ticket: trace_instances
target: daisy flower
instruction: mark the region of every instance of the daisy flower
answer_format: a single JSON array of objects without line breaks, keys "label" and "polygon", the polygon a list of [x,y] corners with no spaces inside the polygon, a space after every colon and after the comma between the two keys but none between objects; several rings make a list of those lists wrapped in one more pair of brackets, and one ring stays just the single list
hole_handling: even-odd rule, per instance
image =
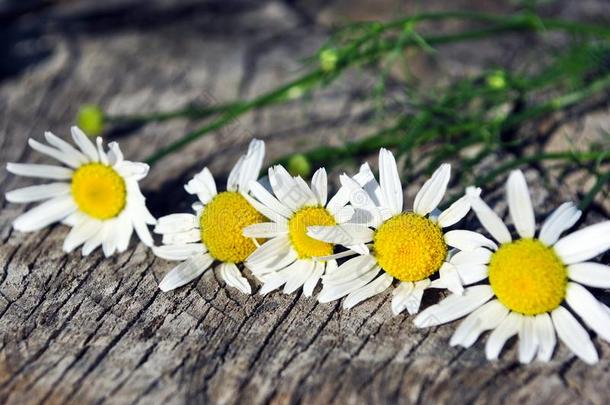
[{"label": "daisy flower", "polygon": [[[283,292],[289,294],[302,287],[305,296],[311,296],[322,275],[326,272],[332,272],[337,266],[334,253],[334,244],[313,239],[307,235],[307,227],[315,225],[336,225],[348,233],[353,225],[345,224],[355,212],[349,205],[349,193],[347,189],[340,189],[329,201],[328,194],[327,174],[323,167],[314,173],[310,187],[300,176],[292,177],[283,166],[278,165],[269,169],[268,174],[271,192],[257,182],[252,182],[250,192],[254,198],[248,198],[252,205],[270,221],[251,225],[244,229],[244,235],[248,237],[268,240],[248,257],[245,264],[263,284],[260,293],[265,294],[284,286]],[[364,184],[373,175],[367,165],[363,165],[360,172],[354,178]],[[359,251],[366,250],[365,245],[355,244],[349,248]]]},{"label": "daisy flower", "polygon": [[153,247],[154,254],[162,258],[181,262],[164,277],[158,287],[163,291],[167,291],[183,286],[198,277],[211,267],[214,262],[218,262],[217,270],[221,278],[230,286],[234,287],[247,294],[251,293],[251,288],[238,267],[256,248],[254,241],[243,236],[243,228],[249,225],[265,222],[265,218],[250,203],[247,195],[251,182],[257,179],[265,154],[264,142],[256,139],[251,141],[247,153],[241,156],[229,174],[226,190],[218,193],[214,178],[207,167],[191,179],[184,187],[189,194],[197,195],[199,201],[192,206],[196,214],[183,213],[173,214],[160,218],[154,232],[163,235],[162,246]]},{"label": "daisy flower", "polygon": [[143,163],[125,161],[117,142],[110,142],[108,152],[104,151],[102,138],[98,137],[95,146],[80,129],[74,126],[71,130],[72,138],[78,149],[48,131],[44,135],[49,146],[30,138],[27,143],[35,150],[59,161],[63,166],[37,164],[7,163],[7,170],[17,175],[55,180],[49,184],[31,186],[8,192],[5,197],[8,201],[18,203],[43,202],[15,219],[13,226],[17,231],[28,232],[37,230],[59,221],[72,227],[63,244],[64,251],[70,252],[82,244],[82,255],[87,255],[101,245],[106,257],[126,250],[134,229],[142,242],[148,246],[152,246],[152,238],[146,225],[157,222],[148,210],[138,184],[148,173],[149,166]]},{"label": "daisy flower", "polygon": [[[401,283],[393,290],[392,309],[395,315],[406,309],[412,314],[418,311],[423,293],[427,288],[447,288],[459,294],[463,290],[457,271],[449,261],[450,236],[455,231],[445,232],[445,228],[454,225],[469,212],[470,206],[465,196],[458,200],[442,213],[437,212],[437,207],[444,197],[450,177],[450,164],[442,164],[417,193],[412,212],[403,212],[403,193],[394,156],[389,150],[381,149],[379,156],[380,184],[375,180],[362,187],[345,175],[340,176],[342,185],[350,190],[350,201],[355,210],[351,228],[348,232],[333,226],[309,227],[309,235],[319,240],[342,244],[367,243],[371,249],[345,262],[335,272],[325,275],[322,279],[323,288],[318,298],[320,302],[327,302],[347,296],[343,304],[344,308],[350,308],[362,301],[382,292],[390,286],[395,278]],[[437,274],[435,281],[430,278]]]},{"label": "daisy flower", "polygon": [[596,288],[610,288],[610,267],[586,261],[610,249],[610,220],[584,228],[560,239],[560,235],[578,221],[581,213],[572,202],[564,203],[555,210],[542,225],[537,237],[534,213],[525,178],[521,171],[513,171],[508,178],[506,190],[510,216],[520,238],[513,240],[506,224],[471,190],[467,191],[472,207],[483,226],[499,244],[474,234],[462,237],[460,244],[465,246],[480,245],[475,251],[457,253],[455,260],[466,265],[457,265],[459,274],[465,276],[470,284],[486,280],[484,283],[466,288],[462,296],[453,295],[422,312],[414,321],[418,327],[432,326],[452,321],[467,315],[450,340],[450,345],[472,346],[483,331],[492,330],[485,347],[487,359],[497,359],[506,341],[514,335],[518,335],[519,361],[528,364],[535,357],[542,361],[550,361],[556,342],[556,335],[581,359],[590,364],[598,362],[597,352],[587,332],[567,308],[576,313],[584,323],[606,341],[610,341],[610,309],[596,299],[583,285]]}]

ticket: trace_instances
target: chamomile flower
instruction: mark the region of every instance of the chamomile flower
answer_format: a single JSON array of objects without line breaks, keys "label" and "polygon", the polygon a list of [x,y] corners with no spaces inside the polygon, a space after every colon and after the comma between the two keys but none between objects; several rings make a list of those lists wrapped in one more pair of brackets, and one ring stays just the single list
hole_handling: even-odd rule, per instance
[{"label": "chamomile flower", "polygon": [[[350,232],[351,224],[344,224],[354,215],[354,210],[348,206],[349,196],[347,189],[340,189],[329,201],[328,194],[327,174],[323,167],[314,173],[310,187],[300,176],[292,177],[283,167],[278,165],[269,169],[268,176],[272,192],[269,191],[258,182],[251,183],[250,192],[254,198],[248,198],[252,205],[270,221],[251,225],[244,229],[244,235],[248,237],[268,240],[248,257],[246,265],[263,284],[260,293],[265,294],[283,286],[284,293],[290,294],[302,287],[305,296],[311,296],[322,275],[337,268],[333,244],[313,239],[307,235],[307,227],[314,225],[336,225],[345,232]],[[372,178],[372,174],[365,164],[355,177],[355,181],[365,184],[368,177]],[[365,246],[356,244],[349,247],[357,251],[367,250]]]},{"label": "chamomile flower", "polygon": [[[458,200],[442,213],[437,214],[437,207],[445,194],[450,177],[450,165],[442,164],[416,195],[413,212],[403,212],[403,193],[394,156],[387,150],[381,149],[379,155],[380,185],[374,179],[363,188],[344,174],[340,177],[342,185],[350,190],[350,201],[356,213],[350,222],[354,223],[348,232],[336,227],[328,226],[309,227],[309,235],[316,239],[341,244],[367,243],[371,250],[348,260],[335,271],[322,277],[323,288],[318,297],[320,302],[327,302],[347,296],[343,304],[344,308],[350,308],[362,301],[386,290],[396,278],[400,283],[393,291],[392,308],[395,315],[406,309],[411,314],[418,312],[423,292],[428,288],[447,288],[459,294],[463,289],[457,272],[449,260],[450,232],[445,233],[445,228],[454,225],[469,212],[470,204],[465,196]],[[431,277],[436,275],[440,276],[433,281]]]},{"label": "chamomile flower", "polygon": [[137,183],[147,175],[149,168],[147,164],[126,161],[117,143],[112,141],[108,146],[110,151],[105,152],[102,139],[98,137],[95,146],[79,128],[71,127],[71,135],[78,149],[48,131],[44,134],[49,146],[32,139],[27,142],[35,150],[59,161],[63,166],[39,164],[8,163],[7,170],[17,175],[55,180],[51,183],[32,186],[8,192],[6,196],[8,201],[18,203],[43,202],[20,216],[12,224],[16,230],[26,232],[35,231],[59,221],[72,227],[63,244],[64,251],[69,252],[83,244],[82,253],[86,256],[101,245],[105,256],[126,250],[134,229],[142,242],[148,246],[152,246],[152,238],[146,224],[154,224],[155,220],[146,207],[145,200]]},{"label": "chamomile flower", "polygon": [[486,357],[491,360],[497,359],[506,341],[518,334],[519,361],[529,364],[535,356],[540,361],[550,361],[556,344],[556,335],[580,358],[590,364],[598,362],[597,352],[587,332],[567,308],[576,313],[584,323],[606,341],[610,341],[610,309],[595,298],[583,285],[596,288],[610,288],[610,267],[586,261],[610,249],[610,220],[584,228],[560,239],[560,235],[576,223],[582,213],[570,202],[560,205],[543,223],[537,237],[534,213],[525,179],[521,171],[513,171],[507,182],[507,196],[509,212],[519,237],[513,240],[506,224],[471,190],[467,191],[472,207],[482,224],[500,245],[476,233],[460,235],[462,246],[481,245],[475,251],[458,253],[455,258],[459,262],[468,264],[464,266],[457,264],[458,272],[467,278],[469,284],[487,280],[482,284],[467,287],[462,295],[453,295],[422,312],[414,321],[418,327],[432,326],[452,321],[467,315],[452,337],[449,344],[470,347],[485,330],[492,330],[486,344]]},{"label": "chamomile flower", "polygon": [[251,292],[250,284],[242,275],[238,266],[256,249],[255,241],[243,236],[243,229],[247,226],[264,222],[265,218],[250,203],[247,195],[251,182],[257,179],[265,154],[264,141],[252,140],[246,154],[241,156],[229,174],[226,191],[218,192],[214,178],[207,167],[191,179],[185,186],[187,193],[197,195],[200,201],[193,205],[195,214],[183,213],[170,215],[160,218],[154,231],[163,235],[162,246],[154,247],[153,252],[162,259],[182,261],[166,275],[159,285],[160,290],[167,291],[183,286],[201,275],[216,262],[219,275],[229,286],[234,287],[247,294]]}]

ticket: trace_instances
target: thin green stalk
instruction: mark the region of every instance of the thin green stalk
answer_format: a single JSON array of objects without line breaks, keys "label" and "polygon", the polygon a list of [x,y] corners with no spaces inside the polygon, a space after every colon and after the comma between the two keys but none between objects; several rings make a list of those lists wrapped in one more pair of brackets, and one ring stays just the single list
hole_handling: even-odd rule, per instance
[{"label": "thin green stalk", "polygon": [[[598,193],[602,191],[603,187],[610,184],[610,169],[606,173],[598,177],[596,182],[594,185],[585,196],[580,203],[579,208],[584,211],[592,204],[596,197]],[[610,155],[610,151],[606,151],[606,154]]]},{"label": "thin green stalk", "polygon": [[[395,48],[396,43],[392,41],[379,41],[378,45],[364,52],[355,54],[338,64],[336,72],[324,72],[319,68],[270,92],[248,101],[231,104],[227,110],[220,112],[220,116],[207,125],[189,133],[179,140],[160,150],[146,159],[149,164],[153,164],[162,158],[180,149],[198,138],[222,127],[249,111],[269,105],[287,98],[291,90],[297,89],[303,94],[312,90],[319,84],[328,84],[338,76],[340,72],[350,66],[366,63]],[[531,16],[500,16],[481,13],[461,12],[446,12],[442,13],[426,13],[386,24],[382,31],[404,23],[452,18],[467,19],[496,22],[498,26],[476,30],[467,31],[456,34],[431,36],[422,40],[431,46],[484,38],[502,33],[520,31],[560,30],[575,33],[595,35],[606,37],[610,37],[610,30],[604,27],[594,26],[560,20],[531,18]],[[404,48],[421,44],[421,40],[404,41]],[[166,116],[175,117],[170,111]]]}]

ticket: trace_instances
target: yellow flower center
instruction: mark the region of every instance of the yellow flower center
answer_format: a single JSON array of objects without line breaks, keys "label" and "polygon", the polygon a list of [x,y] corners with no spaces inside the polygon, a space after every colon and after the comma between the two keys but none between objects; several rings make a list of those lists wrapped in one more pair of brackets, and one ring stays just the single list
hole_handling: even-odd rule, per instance
[{"label": "yellow flower center", "polygon": [[374,252],[378,263],[384,271],[401,281],[417,281],[425,279],[439,270],[447,255],[447,246],[444,241],[442,230],[437,224],[422,216],[414,213],[403,213],[390,218],[379,227],[374,236]]},{"label": "yellow flower center", "polygon": [[492,255],[489,266],[489,278],[490,284],[497,298],[508,308],[521,314],[534,315],[548,312],[558,307],[563,300],[565,295],[567,280],[567,271],[565,266],[552,249],[535,239],[520,239],[513,242],[504,244]]},{"label": "yellow flower center", "polygon": [[205,207],[200,219],[201,238],[210,253],[215,259],[223,262],[238,263],[243,262],[256,248],[254,242],[249,238],[243,236],[243,229],[247,226],[265,221],[265,217],[261,214],[238,192],[222,192],[215,196]]},{"label": "yellow flower center", "polygon": [[288,223],[290,240],[300,259],[332,255],[335,248],[333,244],[320,241],[312,238],[307,235],[307,227],[312,226],[328,226],[337,225],[334,218],[324,207],[307,207],[299,210],[291,217]]},{"label": "yellow flower center", "polygon": [[124,179],[111,167],[107,165],[98,163],[90,163],[79,167],[73,174],[71,186],[71,192],[79,210],[92,217],[101,220],[105,220],[116,217],[124,208],[126,204],[126,187]]}]

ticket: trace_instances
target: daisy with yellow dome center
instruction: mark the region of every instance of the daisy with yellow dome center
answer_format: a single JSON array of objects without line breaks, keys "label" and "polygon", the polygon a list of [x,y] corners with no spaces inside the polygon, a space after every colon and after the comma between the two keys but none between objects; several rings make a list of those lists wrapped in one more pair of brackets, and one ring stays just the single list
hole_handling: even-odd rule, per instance
[{"label": "daisy with yellow dome center", "polygon": [[331,226],[321,226],[309,227],[308,234],[316,239],[344,245],[368,244],[366,251],[342,264],[335,272],[325,275],[322,279],[323,288],[318,298],[320,302],[327,302],[347,296],[343,304],[344,308],[350,308],[362,301],[382,292],[390,286],[395,279],[400,283],[393,291],[392,310],[396,315],[406,309],[412,314],[418,311],[424,290],[428,288],[447,288],[459,294],[463,289],[456,270],[449,262],[449,244],[445,229],[455,224],[468,213],[470,206],[466,197],[461,198],[443,212],[438,212],[437,207],[443,198],[450,178],[450,165],[442,164],[416,195],[412,212],[403,212],[403,192],[395,160],[391,152],[381,148],[379,156],[380,185],[374,178],[362,187],[345,175],[341,176],[341,184],[350,191],[350,203],[355,210],[350,232]]},{"label": "daisy with yellow dome center", "polygon": [[247,294],[251,292],[250,284],[242,275],[239,267],[256,248],[254,241],[243,236],[243,230],[246,226],[264,222],[265,218],[248,201],[249,184],[258,178],[264,156],[264,141],[254,140],[250,144],[247,153],[240,158],[229,174],[226,191],[218,193],[215,181],[210,171],[206,167],[186,184],[185,188],[188,193],[197,195],[200,201],[192,206],[196,214],[183,213],[169,215],[159,219],[155,232],[163,235],[162,246],[153,247],[154,254],[162,258],[181,262],[166,275],[159,285],[161,290],[168,291],[184,285],[197,278],[212,266],[215,261],[220,263],[217,267],[218,273],[228,286],[234,287]]},{"label": "daisy with yellow dome center", "polygon": [[[256,181],[251,184],[249,202],[270,221],[251,225],[244,230],[244,235],[251,238],[269,239],[248,257],[246,264],[252,272],[263,284],[260,293],[266,294],[283,286],[283,291],[288,294],[302,287],[305,296],[311,296],[322,275],[327,272],[332,272],[337,266],[334,254],[334,244],[314,239],[307,235],[308,226],[331,225],[338,225],[343,231],[350,232],[350,224],[342,225],[354,215],[353,209],[348,206],[349,196],[347,189],[340,189],[332,199],[328,200],[326,171],[322,168],[316,171],[312,178],[311,187],[300,177],[292,177],[283,167],[278,165],[269,169],[270,191]],[[361,172],[354,177],[363,183],[370,174],[369,166],[363,166]],[[367,248],[356,244],[350,247],[357,251]]]},{"label": "daisy with yellow dome center", "polygon": [[465,231],[453,237],[458,248],[477,248],[471,252],[459,252],[451,259],[465,286],[487,280],[482,284],[467,287],[462,295],[453,295],[422,312],[414,321],[420,327],[442,324],[468,315],[459,326],[449,344],[470,347],[485,330],[493,330],[486,343],[486,355],[489,360],[497,359],[506,341],[514,335],[518,335],[519,360],[525,364],[534,360],[550,361],[556,344],[556,335],[583,361],[592,364],[598,362],[598,355],[588,333],[568,308],[577,314],[585,324],[606,341],[610,341],[610,309],[595,298],[583,285],[596,288],[610,288],[610,267],[586,261],[610,249],[610,220],[584,228],[560,239],[560,235],[579,220],[581,213],[572,203],[565,203],[556,209],[543,224],[537,238],[534,213],[525,178],[521,171],[513,171],[507,182],[507,197],[510,216],[520,238],[513,240],[507,226],[470,188],[467,193],[477,217],[499,245],[477,233]]},{"label": "daisy with yellow dome center", "polygon": [[17,175],[56,180],[49,184],[31,186],[9,192],[5,195],[8,201],[18,203],[43,202],[20,216],[13,223],[14,229],[25,232],[34,231],[59,221],[72,227],[63,244],[64,251],[69,252],[83,244],[82,253],[86,256],[101,245],[105,256],[126,250],[134,229],[143,243],[151,247],[152,241],[147,225],[154,224],[155,220],[146,207],[144,199],[137,182],[147,176],[149,165],[125,160],[117,142],[110,142],[108,153],[104,150],[102,138],[97,138],[95,146],[78,127],[71,127],[71,134],[77,148],[48,131],[44,134],[49,146],[30,138],[29,144],[33,149],[59,161],[64,166],[8,163],[7,170]]}]

